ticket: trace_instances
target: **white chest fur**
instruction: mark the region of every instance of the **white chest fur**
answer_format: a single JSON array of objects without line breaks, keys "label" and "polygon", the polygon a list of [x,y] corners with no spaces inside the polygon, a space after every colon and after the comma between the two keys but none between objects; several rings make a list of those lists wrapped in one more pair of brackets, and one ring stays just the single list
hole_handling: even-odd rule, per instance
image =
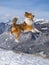
[{"label": "white chest fur", "polygon": [[33,21],[28,18],[24,18],[26,19],[24,20],[28,25],[32,25],[33,23]]}]

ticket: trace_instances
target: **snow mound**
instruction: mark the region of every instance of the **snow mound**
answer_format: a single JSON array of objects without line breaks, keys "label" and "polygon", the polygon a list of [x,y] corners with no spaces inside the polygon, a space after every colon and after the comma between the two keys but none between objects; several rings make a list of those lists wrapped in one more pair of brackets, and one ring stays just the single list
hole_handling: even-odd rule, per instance
[{"label": "snow mound", "polygon": [[0,49],[0,65],[49,65],[49,59],[44,59],[44,58],[33,55],[29,55],[31,54],[27,55],[29,54],[19,53],[15,53],[12,51],[8,51]]}]

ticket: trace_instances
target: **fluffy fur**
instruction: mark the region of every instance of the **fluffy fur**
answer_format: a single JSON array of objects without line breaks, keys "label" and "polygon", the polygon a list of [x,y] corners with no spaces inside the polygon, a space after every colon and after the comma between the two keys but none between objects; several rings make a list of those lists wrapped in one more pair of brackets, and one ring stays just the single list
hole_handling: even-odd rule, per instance
[{"label": "fluffy fur", "polygon": [[12,26],[11,33],[15,35],[16,36],[16,40],[18,40],[21,33],[21,32],[28,31],[32,31],[33,33],[38,32],[39,32],[34,26],[34,24],[32,27],[34,15],[30,14],[32,13],[25,12],[24,17],[25,15],[25,19],[23,23],[21,24],[16,24],[16,23],[18,19],[16,18],[17,17],[13,18],[12,22]]}]

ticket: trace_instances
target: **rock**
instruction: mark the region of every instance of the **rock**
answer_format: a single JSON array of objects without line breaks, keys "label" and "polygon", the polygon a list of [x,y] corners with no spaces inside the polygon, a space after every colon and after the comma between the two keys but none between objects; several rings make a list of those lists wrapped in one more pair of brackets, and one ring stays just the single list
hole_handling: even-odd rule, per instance
[{"label": "rock", "polygon": [[15,52],[21,52],[30,54],[34,54],[39,53],[43,51],[48,57],[49,55],[49,41],[48,43],[49,38],[49,34],[48,33],[36,34],[38,33],[35,34],[31,32],[26,32],[21,34],[19,38],[20,43],[19,41],[18,43],[16,42],[15,41],[15,36],[10,34],[11,33],[5,32],[4,33],[0,35],[0,48],[8,50],[11,50]]}]

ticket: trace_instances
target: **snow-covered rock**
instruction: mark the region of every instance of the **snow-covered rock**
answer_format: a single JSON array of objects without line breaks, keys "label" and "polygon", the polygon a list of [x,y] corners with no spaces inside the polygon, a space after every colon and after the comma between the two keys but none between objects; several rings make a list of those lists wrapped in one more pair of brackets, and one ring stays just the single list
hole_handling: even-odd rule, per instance
[{"label": "snow-covered rock", "polygon": [[2,23],[4,22],[0,23],[0,34],[4,33],[6,31],[10,31],[11,29],[11,25],[7,24],[9,23]]},{"label": "snow-covered rock", "polygon": [[5,24],[4,23],[0,23],[0,34],[2,34],[5,30]]},{"label": "snow-covered rock", "polygon": [[35,22],[36,23],[42,24],[49,23],[49,21],[44,19],[36,19]]},{"label": "snow-covered rock", "polygon": [[[49,56],[49,42],[48,44],[49,40],[49,33],[44,33],[38,34],[34,34],[31,32],[26,32],[21,34],[19,40],[18,44],[16,41],[15,43],[15,36],[10,34],[11,33],[6,32],[0,35],[0,48],[8,50],[12,50],[16,52],[20,52],[32,54],[36,53],[34,54],[42,52],[43,51],[45,55],[46,53],[46,56]],[[45,49],[46,49],[46,50],[45,51]]]},{"label": "snow-covered rock", "polygon": [[49,21],[47,20],[42,19],[38,19],[34,21],[36,22],[34,23],[36,28],[43,32],[49,31]]}]

